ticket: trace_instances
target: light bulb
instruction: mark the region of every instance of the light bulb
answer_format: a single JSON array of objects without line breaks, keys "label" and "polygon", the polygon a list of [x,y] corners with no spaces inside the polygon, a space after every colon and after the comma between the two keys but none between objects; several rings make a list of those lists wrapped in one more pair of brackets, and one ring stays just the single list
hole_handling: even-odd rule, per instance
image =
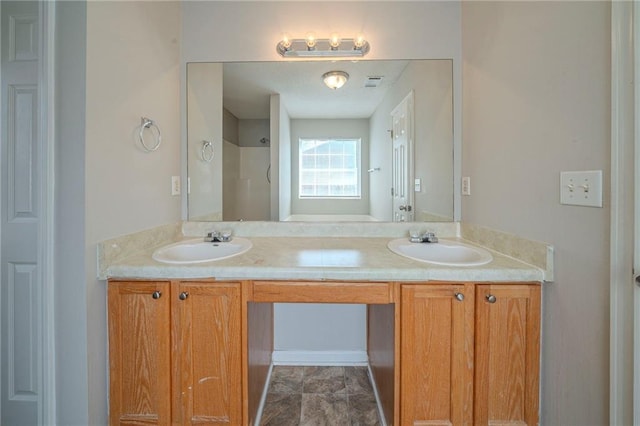
[{"label": "light bulb", "polygon": [[308,48],[308,50],[313,50],[315,49],[316,41],[315,34],[311,33],[308,33],[306,37],[306,44]]},{"label": "light bulb", "polygon": [[358,34],[354,40],[354,48],[357,49],[362,49],[366,42],[363,36]]},{"label": "light bulb", "polygon": [[329,40],[329,44],[331,48],[331,50],[337,50],[341,43],[341,40],[338,34],[334,33],[335,34],[332,34]]},{"label": "light bulb", "polygon": [[284,34],[281,42],[280,43],[285,50],[289,50],[291,48],[292,44],[291,38],[290,38],[288,34]]}]

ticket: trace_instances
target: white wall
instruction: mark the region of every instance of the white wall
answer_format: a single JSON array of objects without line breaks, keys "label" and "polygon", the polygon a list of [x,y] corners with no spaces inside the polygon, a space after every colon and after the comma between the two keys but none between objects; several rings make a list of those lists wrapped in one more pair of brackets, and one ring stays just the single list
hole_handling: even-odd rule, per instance
[{"label": "white wall", "polygon": [[[334,214],[341,215],[345,214],[362,215],[369,215],[369,174],[367,173],[369,156],[369,119],[291,119],[291,159],[290,164],[292,200],[291,205],[291,214]],[[360,139],[361,143],[360,151],[361,165],[360,169],[361,189],[361,199],[334,199],[329,201],[321,199],[317,200],[299,198],[299,138],[349,138]]]},{"label": "white wall", "polygon": [[[106,282],[96,280],[96,243],[103,240],[180,220],[180,197],[171,196],[171,175],[180,175],[180,71],[180,4],[175,2],[87,2],[86,74],[85,195],[85,256],[86,278],[77,284],[87,293],[86,303],[72,307],[86,313],[87,326],[89,420],[86,424],[96,425],[107,424],[107,357]],[[163,145],[154,153],[143,152],[135,142],[141,115],[155,120],[162,129]],[[74,369],[65,374],[77,374]]]},{"label": "white wall", "polygon": [[274,311],[274,350],[281,351],[366,351],[366,305],[310,304],[276,304]]},{"label": "white wall", "polygon": [[[609,192],[610,82],[610,3],[603,2],[464,2],[463,13],[464,102],[463,117],[464,129],[463,174],[472,178],[472,195],[463,199],[463,220],[550,243],[555,246],[555,282],[544,286],[543,308],[541,425],[608,425],[609,292]],[[599,169],[604,171],[604,209],[559,205],[559,172],[563,170],[586,170]]]}]

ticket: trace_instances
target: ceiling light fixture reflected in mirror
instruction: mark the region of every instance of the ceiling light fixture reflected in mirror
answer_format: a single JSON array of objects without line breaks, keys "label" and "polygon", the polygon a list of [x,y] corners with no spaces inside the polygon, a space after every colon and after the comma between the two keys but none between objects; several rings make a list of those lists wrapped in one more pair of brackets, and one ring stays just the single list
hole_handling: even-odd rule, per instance
[{"label": "ceiling light fixture reflected in mirror", "polygon": [[347,81],[349,77],[349,74],[343,71],[331,71],[326,73],[322,76],[324,83],[327,87],[334,90],[342,87]]},{"label": "ceiling light fixture reflected in mirror", "polygon": [[327,39],[317,39],[313,33],[309,33],[304,39],[292,39],[288,35],[284,35],[282,40],[277,44],[276,49],[279,54],[286,58],[332,57],[363,57],[370,51],[370,46],[363,36],[359,34],[356,38],[348,39],[341,39],[339,35],[334,33]]}]

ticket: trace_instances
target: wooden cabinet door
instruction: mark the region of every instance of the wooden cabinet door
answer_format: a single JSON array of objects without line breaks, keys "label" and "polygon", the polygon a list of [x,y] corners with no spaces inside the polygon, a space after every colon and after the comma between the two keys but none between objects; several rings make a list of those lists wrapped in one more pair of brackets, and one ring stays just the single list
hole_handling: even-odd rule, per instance
[{"label": "wooden cabinet door", "polygon": [[215,283],[181,282],[175,284],[172,290],[175,309],[174,334],[177,338],[178,350],[177,376],[178,385],[173,397],[180,400],[180,424],[185,425],[199,424],[216,425],[242,425],[241,328],[241,292],[239,283]]},{"label": "wooden cabinet door", "polygon": [[403,285],[401,292],[401,412],[401,425],[463,425],[472,423],[473,409],[473,354],[474,288],[472,284],[430,284],[426,285]]},{"label": "wooden cabinet door", "polygon": [[166,425],[170,423],[171,407],[170,393],[171,377],[170,340],[170,282],[109,282],[108,287],[109,359],[110,371],[109,425]]},{"label": "wooden cabinet door", "polygon": [[476,292],[475,393],[474,424],[479,425],[495,424],[506,425],[537,425],[539,420],[540,309],[540,285],[479,285]]}]

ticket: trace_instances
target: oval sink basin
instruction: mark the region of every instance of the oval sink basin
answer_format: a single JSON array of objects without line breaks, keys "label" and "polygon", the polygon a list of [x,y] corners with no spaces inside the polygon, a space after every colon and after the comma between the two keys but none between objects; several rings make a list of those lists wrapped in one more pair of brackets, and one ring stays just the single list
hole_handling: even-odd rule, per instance
[{"label": "oval sink basin", "polygon": [[488,263],[493,259],[492,255],[486,250],[455,241],[440,239],[438,243],[412,243],[406,238],[391,240],[388,244],[388,248],[395,253],[408,258],[438,265],[455,266],[476,266]]},{"label": "oval sink basin", "polygon": [[201,263],[224,259],[239,255],[248,251],[252,246],[251,241],[247,239],[238,237],[234,237],[230,242],[204,242],[202,238],[182,241],[159,248],[153,253],[152,258],[157,261],[165,263],[176,264],[186,264]]}]

